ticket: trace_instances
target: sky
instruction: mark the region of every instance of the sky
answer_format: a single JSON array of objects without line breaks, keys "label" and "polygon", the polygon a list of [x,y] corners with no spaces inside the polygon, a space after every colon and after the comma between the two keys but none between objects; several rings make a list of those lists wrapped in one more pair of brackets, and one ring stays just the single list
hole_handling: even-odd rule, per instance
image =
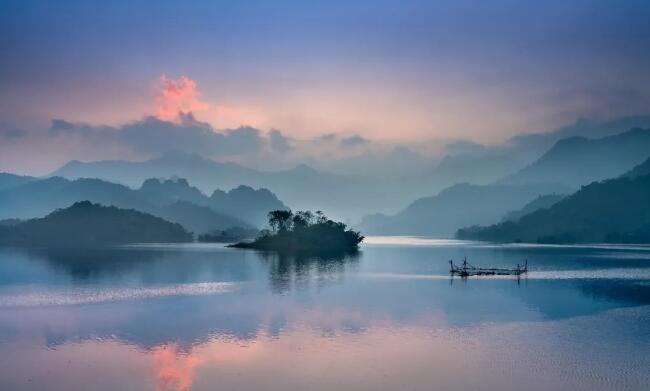
[{"label": "sky", "polygon": [[[178,124],[184,121],[177,112],[191,113],[191,120],[219,130],[248,126],[259,130],[269,145],[281,146],[284,139],[317,140],[332,134],[343,140],[420,143],[427,140],[464,139],[482,143],[498,143],[516,134],[556,128],[582,118],[604,119],[627,115],[647,114],[650,101],[650,3],[646,1],[471,1],[457,0],[425,1],[234,1],[141,1],[64,1],[0,0],[0,130],[6,153],[8,143],[26,137],[22,148],[47,149],[57,162],[71,155],[95,155],[74,141],[37,137],[52,134],[53,120],[116,129],[150,117]],[[116,156],[143,156],[142,151],[124,150],[121,145],[110,146]],[[13,153],[23,156],[25,150],[15,147]],[[16,158],[4,164],[14,169]],[[36,171],[46,169],[44,164],[33,166]]]}]

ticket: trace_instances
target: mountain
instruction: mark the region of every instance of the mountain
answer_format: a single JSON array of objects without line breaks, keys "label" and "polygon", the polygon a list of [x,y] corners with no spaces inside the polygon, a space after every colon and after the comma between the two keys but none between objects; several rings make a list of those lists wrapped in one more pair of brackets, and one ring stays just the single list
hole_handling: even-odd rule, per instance
[{"label": "mountain", "polygon": [[542,209],[524,216],[516,222],[510,221],[484,227],[477,226],[461,229],[455,235],[461,239],[483,240],[505,242],[570,243],[650,243],[650,179],[650,175],[633,178],[626,177],[591,183],[547,209]]},{"label": "mountain", "polygon": [[23,176],[7,173],[2,172],[0,175],[0,190],[6,189],[27,183],[36,179],[36,178],[28,176]]},{"label": "mountain", "polygon": [[197,205],[207,205],[208,199],[198,188],[191,186],[187,180],[183,178],[179,178],[163,180],[151,178],[144,181],[139,189],[136,190],[137,194],[148,201],[157,205],[168,205],[180,201],[184,201],[191,202]]},{"label": "mountain", "polygon": [[51,176],[61,176],[69,179],[86,178],[97,178],[116,183],[121,183],[134,187],[140,186],[144,181],[150,178],[165,178],[176,177],[185,178],[203,190],[218,188],[230,188],[235,187],[259,175],[257,171],[232,163],[222,163],[203,158],[197,155],[176,151],[171,151],[160,157],[145,161],[130,161],[114,160],[89,162],[71,161],[52,173]]},{"label": "mountain", "polygon": [[42,217],[56,209],[66,207],[78,201],[87,200],[102,204],[147,211],[152,209],[152,204],[139,197],[131,188],[96,179],[80,179],[72,181],[59,177],[53,177],[44,179],[32,181],[22,185],[0,191],[0,218],[19,218],[24,219],[29,218]]},{"label": "mountain", "polygon": [[207,204],[215,211],[233,215],[257,227],[262,227],[266,225],[268,212],[273,210],[288,209],[273,193],[266,189],[254,189],[248,186],[239,186],[227,192],[220,190],[215,190],[210,197]]},{"label": "mountain", "polygon": [[250,225],[238,219],[225,214],[221,214],[206,206],[200,206],[190,202],[184,201],[178,201],[174,203],[157,209],[154,214],[169,221],[175,222],[180,224],[188,230],[197,234],[202,234],[218,230],[225,230],[234,227],[238,227],[246,229],[253,229]]},{"label": "mountain", "polygon": [[522,134],[513,137],[505,144],[509,145],[508,153],[518,155],[522,157],[531,156],[535,159],[552,147],[557,142],[563,139],[575,137],[581,137],[593,139],[619,134],[633,128],[650,128],[650,115],[640,115],[638,116],[632,116],[620,117],[602,121],[587,119],[578,119],[575,123],[552,130],[551,131]]},{"label": "mountain", "polygon": [[510,212],[504,217],[503,221],[517,221],[522,217],[535,211],[542,209],[548,208],[561,200],[566,197],[566,195],[556,194],[549,194],[547,195],[541,195],[535,199],[525,205],[522,209]]},{"label": "mountain", "polygon": [[486,224],[502,218],[510,211],[523,207],[532,200],[542,194],[567,192],[567,187],[551,184],[523,185],[519,186],[503,185],[473,185],[464,183],[452,186],[444,190],[435,196],[418,199],[402,211],[393,216],[379,215],[366,216],[358,228],[365,234],[399,234],[445,236],[452,236],[458,228],[470,225],[481,224]]},{"label": "mountain", "polygon": [[647,160],[635,167],[624,175],[626,177],[630,178],[634,178],[647,175],[650,175],[650,158],[647,159]]},{"label": "mountain", "polygon": [[533,163],[513,174],[506,177],[497,183],[501,184],[512,184],[549,183],[553,182],[575,187],[600,180],[616,177],[629,170],[650,156],[650,129],[635,128],[623,133],[598,139],[589,139],[582,137],[573,137],[560,140],[547,152]]},{"label": "mountain", "polygon": [[[235,188],[241,185],[271,190],[295,209],[313,209],[334,210],[348,218],[359,216],[360,211],[382,209],[387,202],[398,206],[401,201],[389,194],[374,180],[328,173],[316,170],[306,165],[300,165],[290,170],[271,172],[258,171],[244,167],[234,163],[221,163],[196,155],[179,152],[169,152],[161,157],[142,162],[114,161],[83,162],[72,161],[55,171],[52,175],[73,179],[91,177],[135,187],[149,178],[168,178],[173,176],[185,178],[203,192],[211,191],[217,188]],[[275,209],[282,208],[276,205]]]},{"label": "mountain", "polygon": [[0,243],[9,244],[72,246],[85,245],[108,245],[134,243],[156,243],[185,242],[192,241],[192,235],[181,226],[151,215],[133,210],[120,209],[115,207],[107,207],[85,201],[78,202],[67,208],[57,210],[43,218],[29,220],[13,226],[0,228]]},{"label": "mountain", "polygon": [[[25,184],[0,191],[0,219],[9,218],[30,218],[41,217],[58,208],[62,208],[81,200],[89,200],[93,202],[125,208],[136,209],[180,223],[193,232],[200,233],[237,226],[249,228],[266,219],[269,210],[287,208],[273,194],[264,189],[256,190],[250,188],[234,189],[229,192],[214,192],[223,195],[216,197],[208,197],[183,179],[169,180],[148,179],[139,189],[134,190],[125,186],[97,179],[84,178],[73,180],[57,177],[31,181]],[[181,200],[183,205],[175,205]]]}]

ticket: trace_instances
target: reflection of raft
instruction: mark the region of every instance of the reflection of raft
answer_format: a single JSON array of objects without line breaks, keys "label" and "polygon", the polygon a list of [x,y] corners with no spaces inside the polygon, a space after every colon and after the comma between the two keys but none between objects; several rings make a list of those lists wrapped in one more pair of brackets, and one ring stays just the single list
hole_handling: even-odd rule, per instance
[{"label": "reflection of raft", "polygon": [[527,259],[522,267],[519,263],[514,269],[486,268],[480,268],[473,266],[467,262],[465,257],[460,267],[454,265],[453,260],[449,261],[451,267],[450,272],[453,275],[457,275],[461,277],[476,276],[503,275],[514,275],[518,276],[527,273]]}]

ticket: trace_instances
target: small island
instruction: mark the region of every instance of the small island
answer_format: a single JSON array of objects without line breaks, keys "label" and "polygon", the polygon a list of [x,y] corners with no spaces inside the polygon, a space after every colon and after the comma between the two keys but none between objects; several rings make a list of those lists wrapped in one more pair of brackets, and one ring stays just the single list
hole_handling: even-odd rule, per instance
[{"label": "small island", "polygon": [[345,223],[332,221],[320,211],[314,213],[310,211],[299,211],[295,213],[288,210],[275,210],[268,213],[269,229],[261,231],[260,236],[250,242],[241,242],[228,246],[230,247],[294,253],[355,252],[364,238],[359,232],[348,229]]}]

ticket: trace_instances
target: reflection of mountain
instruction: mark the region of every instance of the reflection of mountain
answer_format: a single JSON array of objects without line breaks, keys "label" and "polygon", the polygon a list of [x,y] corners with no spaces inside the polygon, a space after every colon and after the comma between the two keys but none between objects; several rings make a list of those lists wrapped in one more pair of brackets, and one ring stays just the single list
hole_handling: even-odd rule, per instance
[{"label": "reflection of mountain", "polygon": [[58,177],[39,180],[33,180],[21,185],[17,185],[0,191],[0,219],[13,217],[24,218],[41,217],[58,208],[68,207],[75,202],[84,200],[147,212],[184,225],[188,230],[199,233],[236,226],[246,227],[263,222],[269,210],[287,208],[273,193],[265,189],[256,190],[242,186],[227,192],[216,190],[209,198],[183,179],[169,180],[148,179],[136,190],[120,185],[96,179],[82,179],[70,180]]},{"label": "reflection of mountain", "polygon": [[[357,258],[300,258],[235,251],[217,247],[210,250],[164,246],[160,247],[109,248],[84,251],[57,249],[1,250],[0,281],[4,296],[22,286],[45,286],[60,294],[76,297],[90,296],[86,305],[39,306],[0,311],[0,340],[8,338],[4,333],[19,328],[43,333],[50,347],[81,340],[117,340],[149,350],[174,342],[182,352],[213,338],[252,340],[262,334],[280,336],[293,328],[308,327],[320,334],[345,330],[352,333],[364,332],[378,323],[401,327],[430,326],[427,322],[435,314],[448,326],[467,327],[486,322],[562,319],[591,314],[617,307],[650,304],[649,287],[632,281],[592,280],[522,280],[519,286],[515,280],[475,280],[450,284],[448,279],[430,279],[432,259],[447,259],[450,249],[394,248],[368,248]],[[588,250],[541,248],[532,255],[531,250],[515,249],[511,259],[534,255],[536,267],[556,270],[571,261],[569,269],[582,267],[615,269],[645,267],[642,259],[615,259],[590,257]],[[91,304],[98,293],[107,292],[111,294],[140,288],[155,289],[165,288],[169,293],[145,299],[121,296],[120,300]],[[231,282],[233,290],[204,294],[200,292],[200,283]],[[175,286],[199,285],[196,294],[173,293]],[[500,258],[498,250],[481,251],[479,259]],[[399,271],[395,274],[369,276],[365,273]],[[18,310],[30,312],[28,317],[15,316]],[[18,274],[7,276],[6,270],[21,270]],[[20,319],[28,319],[28,324],[19,324]]]}]

